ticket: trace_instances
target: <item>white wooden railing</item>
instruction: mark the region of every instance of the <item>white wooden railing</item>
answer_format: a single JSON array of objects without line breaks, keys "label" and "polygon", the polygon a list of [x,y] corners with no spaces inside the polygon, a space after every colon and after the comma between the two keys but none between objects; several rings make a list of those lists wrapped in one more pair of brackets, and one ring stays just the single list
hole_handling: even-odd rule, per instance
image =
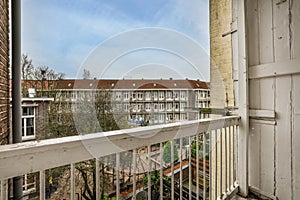
[{"label": "white wooden railing", "polygon": [[[151,172],[155,171],[159,176],[159,199],[164,199],[164,188],[170,188],[170,199],[214,199],[221,198],[226,199],[231,193],[236,191],[237,186],[236,173],[238,152],[237,154],[239,117],[233,116],[211,119],[206,119],[161,125],[142,127],[130,129],[76,136],[8,145],[0,146],[0,174],[1,186],[0,195],[1,199],[5,200],[9,198],[9,193],[8,186],[11,178],[35,172],[39,173],[37,193],[38,192],[40,199],[45,199],[47,178],[45,175],[47,170],[62,166],[69,166],[69,199],[78,199],[79,194],[76,194],[75,173],[76,170],[75,165],[80,162],[96,158],[96,199],[100,199],[100,191],[101,189],[99,167],[99,158],[109,155],[115,155],[115,171],[120,170],[120,156],[121,152],[128,151],[132,152],[132,162],[131,166],[132,176],[130,194],[126,196],[122,196],[122,188],[120,186],[120,176],[117,172],[115,184],[115,197],[118,199],[135,199],[136,195],[139,191],[144,190],[150,200],[153,191],[149,186],[153,186],[151,179]],[[145,162],[147,167],[144,172],[144,176],[149,178],[146,184],[142,188],[137,185],[141,173],[138,168],[137,159],[138,156],[142,157],[143,162]],[[163,147],[166,141],[171,141],[171,165],[165,164],[162,159]],[[174,149],[175,147],[179,155],[179,161],[174,163]],[[205,144],[201,150],[202,155],[200,155],[199,143]],[[193,142],[196,144],[196,151],[191,150]],[[145,156],[138,155],[142,148]],[[168,181],[164,181],[164,177],[169,176]],[[192,155],[193,151],[196,155],[194,160]],[[155,151],[150,147],[156,145]],[[170,173],[166,173],[169,168]],[[152,155],[156,155],[154,159]]]}]

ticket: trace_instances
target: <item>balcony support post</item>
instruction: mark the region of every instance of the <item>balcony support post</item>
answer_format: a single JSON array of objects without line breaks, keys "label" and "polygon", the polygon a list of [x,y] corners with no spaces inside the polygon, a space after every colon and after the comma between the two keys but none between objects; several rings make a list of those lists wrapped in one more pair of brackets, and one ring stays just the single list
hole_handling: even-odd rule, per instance
[{"label": "balcony support post", "polygon": [[237,12],[238,18],[237,16],[238,36],[238,47],[237,51],[238,59],[238,81],[239,87],[238,91],[239,99],[238,105],[239,109],[239,114],[241,118],[238,134],[238,142],[239,142],[237,151],[238,153],[238,165],[237,176],[239,187],[239,191],[241,195],[246,197],[248,194],[248,150],[249,116],[249,96],[248,89],[249,91],[248,72],[248,68],[247,49],[246,51],[247,46],[246,21],[246,15],[245,0],[237,0]]},{"label": "balcony support post", "polygon": [[[11,14],[12,20],[12,129],[13,133],[12,140],[13,143],[22,143],[22,136],[21,113],[21,0],[15,0],[11,1],[12,15]],[[23,189],[22,185],[23,181],[23,176],[13,177],[13,193],[14,199],[22,199],[23,195]]]}]

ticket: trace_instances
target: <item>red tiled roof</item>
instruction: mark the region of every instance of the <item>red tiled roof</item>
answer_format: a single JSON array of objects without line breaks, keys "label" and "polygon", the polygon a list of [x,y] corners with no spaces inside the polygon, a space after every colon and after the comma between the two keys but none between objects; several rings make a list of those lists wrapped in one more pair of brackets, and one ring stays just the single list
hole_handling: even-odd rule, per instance
[{"label": "red tiled roof", "polygon": [[[155,80],[150,79],[140,80],[135,79],[121,80],[106,79],[96,80],[74,79],[63,79],[65,80],[49,81],[44,81],[44,88],[45,90],[53,88],[58,89],[63,89],[67,90],[76,89],[169,89],[209,89],[209,83],[197,80],[163,80],[159,79]],[[29,84],[38,89],[41,89],[41,81],[23,81],[23,84],[27,84],[27,89]]]}]

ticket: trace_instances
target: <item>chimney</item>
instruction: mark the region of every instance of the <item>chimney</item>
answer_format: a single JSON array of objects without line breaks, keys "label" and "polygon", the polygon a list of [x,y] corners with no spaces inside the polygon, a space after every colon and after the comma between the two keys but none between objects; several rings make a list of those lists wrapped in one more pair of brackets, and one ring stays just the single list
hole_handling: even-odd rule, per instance
[{"label": "chimney", "polygon": [[29,88],[28,90],[29,98],[33,98],[37,95],[36,94],[35,88]]}]

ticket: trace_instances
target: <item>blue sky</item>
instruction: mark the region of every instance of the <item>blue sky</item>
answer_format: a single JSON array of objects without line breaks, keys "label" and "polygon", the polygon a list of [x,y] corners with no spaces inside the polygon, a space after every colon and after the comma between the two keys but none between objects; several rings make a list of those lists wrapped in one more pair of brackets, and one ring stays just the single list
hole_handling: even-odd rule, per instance
[{"label": "blue sky", "polygon": [[[84,67],[89,69],[93,77],[102,78],[185,78],[209,80],[209,29],[208,0],[167,0],[163,1],[157,0],[146,1],[136,0],[22,0],[22,53],[28,54],[35,66],[48,66],[59,72],[65,73],[67,78],[80,78]],[[143,48],[125,54],[113,60],[108,70],[103,66],[102,58],[104,54],[94,56],[96,51],[112,54],[120,48],[126,49],[136,37],[142,38],[150,34],[155,35],[155,40],[146,44],[157,48],[162,43],[167,43],[164,50]],[[143,31],[141,35],[135,31],[131,36],[124,39],[123,34],[146,27],[155,27],[155,30],[163,29],[165,31]],[[182,58],[189,57],[186,52],[192,52],[193,49],[198,49],[192,57],[198,57],[203,59],[190,58],[197,61],[193,64]],[[105,72],[100,74],[99,69],[105,68]],[[194,46],[191,42],[197,44],[200,48]],[[91,55],[98,58],[93,60]],[[111,42],[118,43],[114,46]]]}]

